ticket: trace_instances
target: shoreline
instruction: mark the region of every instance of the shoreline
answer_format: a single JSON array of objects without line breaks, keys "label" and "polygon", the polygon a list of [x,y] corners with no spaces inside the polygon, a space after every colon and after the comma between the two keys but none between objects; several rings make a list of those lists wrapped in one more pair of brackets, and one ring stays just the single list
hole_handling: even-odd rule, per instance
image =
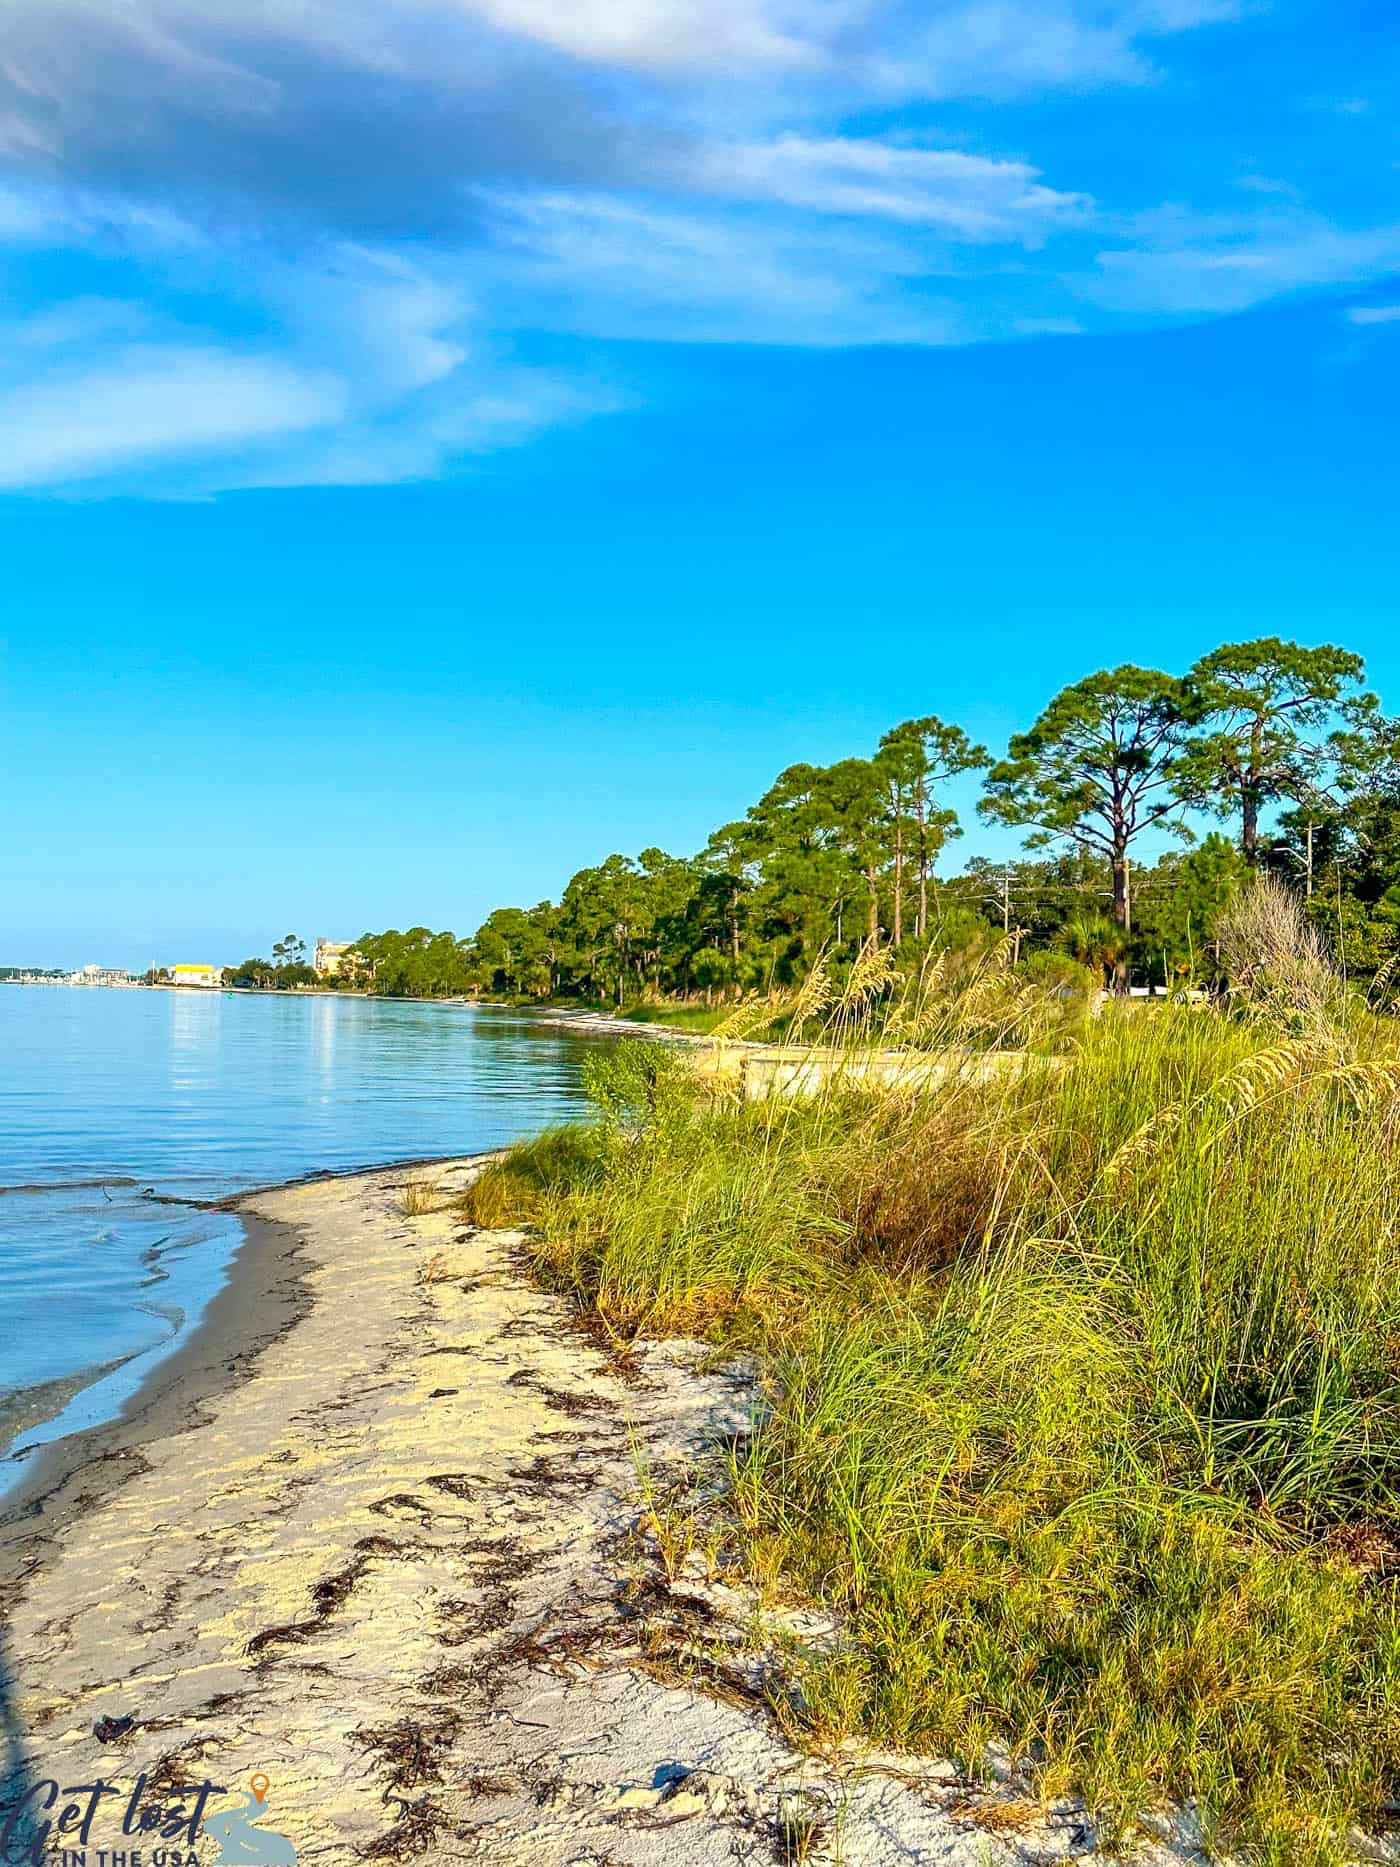
[{"label": "shoreline", "polygon": [[[178,1429],[185,1410],[237,1383],[242,1367],[297,1322],[310,1300],[299,1260],[303,1241],[295,1228],[263,1219],[242,1209],[255,1200],[322,1183],[486,1162],[500,1150],[491,1149],[469,1154],[417,1156],[369,1166],[321,1169],[206,1201],[179,1201],[195,1209],[231,1213],[239,1218],[245,1235],[230,1255],[225,1278],[183,1340],[156,1362],[115,1417],[35,1447],[22,1476],[0,1497],[0,1591],[12,1580],[8,1556],[22,1529],[56,1535],[76,1495],[84,1507],[125,1476],[114,1464],[125,1459],[133,1470],[144,1442]],[[44,1384],[44,1390],[79,1392],[90,1382],[86,1376]],[[61,1407],[31,1418],[10,1440],[11,1448],[31,1429],[56,1417]],[[11,1398],[19,1405],[36,1390],[21,1389]]]},{"label": "shoreline", "polygon": [[298,1260],[300,1241],[290,1229],[241,1215],[246,1236],[230,1256],[227,1276],[184,1341],[158,1361],[116,1417],[34,1448],[25,1471],[0,1502],[0,1591],[12,1584],[18,1571],[28,1572],[39,1550],[52,1544],[76,1512],[92,1508],[142,1466],[142,1447],[183,1429],[202,1404],[238,1383],[243,1366],[298,1321],[307,1301]]},{"label": "shoreline", "polygon": [[[971,1783],[948,1761],[846,1747],[820,1757],[796,1747],[773,1708],[790,1700],[793,1648],[840,1638],[837,1624],[813,1609],[759,1599],[703,1528],[726,1449],[750,1432],[760,1400],[752,1368],[720,1365],[700,1343],[640,1341],[619,1354],[525,1273],[518,1232],[480,1232],[464,1224],[457,1200],[486,1157],[455,1157],[304,1180],[240,1197],[249,1236],[205,1321],[126,1416],[59,1448],[0,1526],[0,1775],[23,1787],[0,1793],[0,1806],[37,1781],[224,1785],[231,1796],[258,1771],[271,1780],[267,1822],[309,1861],[344,1867],[370,1858],[530,1867],[618,1862],[630,1867],[730,1867],[735,1858],[774,1858],[795,1824],[814,1841],[803,1859],[860,1867],[935,1859],[944,1867],[1014,1867],[1028,1830],[1011,1781]],[[1082,1810],[1057,1806],[1035,1818],[1050,1859],[1085,1859]],[[425,1212],[405,1213],[406,1173],[434,1189]],[[1149,1848],[1142,1862],[1179,1862],[1181,1853]],[[1000,1816],[1018,1807],[1011,1839]]]}]

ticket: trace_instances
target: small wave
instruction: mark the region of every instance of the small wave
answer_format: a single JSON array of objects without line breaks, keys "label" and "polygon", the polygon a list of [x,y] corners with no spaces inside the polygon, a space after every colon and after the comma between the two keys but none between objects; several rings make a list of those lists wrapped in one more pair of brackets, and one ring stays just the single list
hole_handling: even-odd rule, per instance
[{"label": "small wave", "polygon": [[177,1333],[183,1328],[186,1318],[185,1310],[175,1305],[167,1305],[147,1300],[133,1304],[133,1308],[167,1324],[172,1334]]},{"label": "small wave", "polygon": [[128,1188],[136,1186],[140,1183],[132,1177],[109,1176],[104,1178],[81,1179],[62,1181],[0,1185],[0,1196],[70,1191],[75,1189]]}]

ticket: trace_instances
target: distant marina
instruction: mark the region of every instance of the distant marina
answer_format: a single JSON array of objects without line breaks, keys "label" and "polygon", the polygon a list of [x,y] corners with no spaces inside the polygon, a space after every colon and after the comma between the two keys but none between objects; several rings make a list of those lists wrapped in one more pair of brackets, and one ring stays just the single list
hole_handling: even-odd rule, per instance
[{"label": "distant marina", "polygon": [[[104,988],[178,988],[200,990],[230,989],[240,974],[239,967],[222,967],[202,962],[182,963],[166,966],[152,965],[144,974],[135,974],[126,969],[90,963],[72,970],[31,967],[0,967],[0,984]],[[353,943],[341,943],[318,938],[315,944],[311,969],[319,981],[348,975],[359,956]]]},{"label": "distant marina", "polygon": [[123,969],[94,965],[87,965],[72,971],[29,969],[19,969],[0,974],[0,983],[26,985],[108,987],[133,987],[147,983],[144,979]]},{"label": "distant marina", "polygon": [[181,964],[168,968],[153,968],[145,975],[135,975],[123,969],[93,964],[71,971],[19,970],[0,976],[1,984],[102,988],[189,988],[207,990],[221,989],[224,984],[224,969],[206,964]]}]

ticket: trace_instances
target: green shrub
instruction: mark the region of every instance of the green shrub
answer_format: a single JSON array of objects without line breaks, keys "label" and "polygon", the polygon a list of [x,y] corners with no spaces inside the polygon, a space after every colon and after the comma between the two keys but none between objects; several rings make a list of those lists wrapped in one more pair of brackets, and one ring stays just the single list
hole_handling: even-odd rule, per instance
[{"label": "green shrub", "polygon": [[1206,1008],[1159,1006],[1147,1017],[1108,1009],[1059,1057],[1030,1070],[956,1076],[934,1091],[730,1106],[692,1097],[683,1071],[613,1080],[594,1138],[515,1157],[504,1171],[525,1192],[540,1269],[619,1330],[679,1330],[753,1345],[764,1364],[766,1409],[732,1475],[736,1531],[755,1574],[798,1581],[845,1616],[844,1643],[805,1668],[806,1716],[822,1736],[861,1728],[884,1742],[942,1750],[978,1770],[993,1743],[1007,1747],[1050,1795],[1079,1791],[1111,1836],[1168,1798],[1193,1800],[1218,1843],[1277,1867],[1319,1867],[1346,1859],[1349,1831],[1394,1795],[1400,1724],[1400,1058],[1391,1024],[1355,1017],[1281,1037],[1268,1021],[1234,1021]]},{"label": "green shrub", "polygon": [[463,1195],[461,1211],[468,1222],[489,1229],[527,1225],[537,1216],[543,1197],[550,1192],[579,1191],[599,1183],[605,1173],[608,1149],[605,1136],[586,1124],[558,1126],[512,1148],[503,1158],[489,1163]]}]

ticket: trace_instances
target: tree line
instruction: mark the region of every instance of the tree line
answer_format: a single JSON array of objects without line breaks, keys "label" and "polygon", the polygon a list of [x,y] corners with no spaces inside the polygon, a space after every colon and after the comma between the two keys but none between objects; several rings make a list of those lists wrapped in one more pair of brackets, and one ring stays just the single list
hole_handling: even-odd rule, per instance
[{"label": "tree line", "polygon": [[[1068,685],[997,758],[956,725],[929,714],[894,725],[868,756],[787,767],[742,818],[719,827],[697,855],[677,858],[656,847],[579,870],[556,902],[495,909],[468,939],[421,927],[362,935],[340,983],[395,996],[478,994],[621,1004],[650,997],[718,998],[797,985],[820,952],[837,966],[877,940],[913,966],[927,950],[1009,935],[1028,970],[1087,965],[1124,986],[1133,974],[1161,985],[1209,978],[1212,923],[1246,874],[1263,865],[1290,876],[1352,971],[1377,971],[1400,946],[1400,725],[1383,717],[1359,656],[1332,645],[1310,648],[1272,637],[1218,647],[1181,676],[1125,664]],[[951,878],[937,876],[939,857],[964,830],[948,798],[952,779],[982,772],[981,819],[1024,832],[1025,858],[1001,866],[977,857]],[[1177,845],[1142,861],[1144,841]]]}]

